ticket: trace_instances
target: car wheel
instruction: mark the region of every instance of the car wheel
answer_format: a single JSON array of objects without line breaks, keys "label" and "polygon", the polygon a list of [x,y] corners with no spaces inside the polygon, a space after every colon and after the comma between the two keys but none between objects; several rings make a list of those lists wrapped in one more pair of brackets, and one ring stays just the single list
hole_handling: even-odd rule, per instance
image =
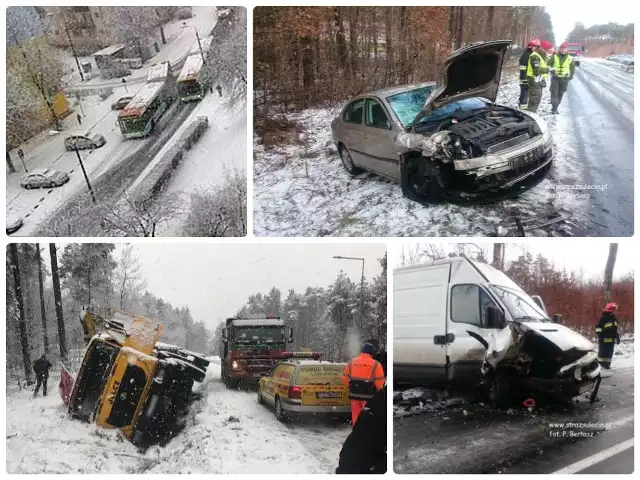
[{"label": "car wheel", "polygon": [[339,152],[343,166],[351,175],[357,175],[363,172],[363,170],[356,166],[350,153],[345,145],[340,144],[339,148]]},{"label": "car wheel", "polygon": [[257,400],[260,405],[263,405],[264,403],[264,399],[261,392],[260,388],[258,386],[257,396]]},{"label": "car wheel", "polygon": [[286,413],[282,407],[282,403],[279,397],[276,397],[275,404],[275,415],[277,420],[283,423],[287,421],[288,419]]}]

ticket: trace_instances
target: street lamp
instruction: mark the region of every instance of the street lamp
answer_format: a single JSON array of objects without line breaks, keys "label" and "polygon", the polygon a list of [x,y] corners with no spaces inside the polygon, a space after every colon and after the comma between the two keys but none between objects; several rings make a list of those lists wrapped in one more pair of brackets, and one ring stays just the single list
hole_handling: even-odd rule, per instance
[{"label": "street lamp", "polygon": [[362,262],[361,284],[360,293],[360,315],[359,330],[360,340],[362,340],[363,329],[364,317],[364,271],[365,259],[361,257],[334,256],[333,256],[334,259],[345,260],[353,260]]}]

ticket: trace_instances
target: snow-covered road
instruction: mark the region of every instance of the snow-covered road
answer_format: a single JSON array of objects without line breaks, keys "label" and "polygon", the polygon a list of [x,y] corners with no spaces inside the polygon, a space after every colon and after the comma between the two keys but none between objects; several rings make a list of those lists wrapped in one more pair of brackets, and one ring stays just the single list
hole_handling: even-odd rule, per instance
[{"label": "snow-covered road", "polygon": [[[622,71],[606,61],[584,58],[560,108],[560,115],[550,115],[549,90],[545,90],[539,113],[547,120],[553,133],[556,157],[548,178],[520,197],[489,205],[465,206],[446,204],[423,206],[402,197],[400,186],[368,173],[352,178],[344,169],[331,139],[330,123],[339,110],[311,109],[289,116],[305,129],[292,143],[267,150],[255,138],[254,185],[254,232],[261,236],[488,236],[515,230],[515,217],[522,221],[537,220],[559,213],[569,221],[530,231],[527,235],[582,236],[630,236],[633,232],[633,74]],[[519,90],[516,71],[504,72],[498,103],[516,106]],[[597,189],[573,190],[575,185],[593,185]]]},{"label": "snow-covered road", "polygon": [[270,410],[258,404],[255,393],[235,390],[227,390],[221,381],[219,360],[214,359],[210,365],[205,381],[193,388],[202,394],[202,398],[193,407],[185,429],[167,445],[153,447],[142,453],[121,437],[118,433],[70,419],[57,391],[57,374],[50,379],[50,396],[31,399],[31,392],[11,387],[7,388],[7,472],[12,473],[142,473],[262,474],[266,473],[301,474],[333,473],[337,464],[340,449],[351,428],[347,425],[325,422],[280,424]]}]

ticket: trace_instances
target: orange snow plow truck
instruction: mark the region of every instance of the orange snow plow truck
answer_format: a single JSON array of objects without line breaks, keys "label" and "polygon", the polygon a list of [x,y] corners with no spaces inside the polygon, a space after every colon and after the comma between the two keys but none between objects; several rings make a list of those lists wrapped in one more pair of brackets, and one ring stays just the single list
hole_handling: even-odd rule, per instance
[{"label": "orange snow plow truck", "polygon": [[162,325],[145,318],[110,309],[103,316],[90,309],[81,312],[81,320],[88,343],[83,360],[67,402],[69,413],[74,417],[86,422],[95,422],[99,426],[112,429],[120,429],[127,439],[142,447],[159,442],[181,429],[184,417],[194,397],[192,391],[194,383],[204,381],[209,361],[201,355],[175,346],[157,342],[163,330]]}]

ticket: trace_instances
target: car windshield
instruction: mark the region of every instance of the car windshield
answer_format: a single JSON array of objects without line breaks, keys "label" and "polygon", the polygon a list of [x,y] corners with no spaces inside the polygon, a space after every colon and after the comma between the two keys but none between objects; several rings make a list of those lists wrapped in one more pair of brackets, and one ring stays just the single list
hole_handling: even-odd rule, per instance
[{"label": "car windshield", "polygon": [[420,119],[419,124],[441,121],[451,117],[452,116],[457,113],[481,109],[488,105],[486,101],[478,97],[473,97],[449,103],[441,107],[434,110],[427,115]]},{"label": "car windshield", "polygon": [[524,293],[508,287],[491,284],[490,286],[493,292],[503,303],[509,311],[515,322],[548,322],[549,318],[546,315],[529,296]]},{"label": "car windshield", "polygon": [[385,98],[403,126],[408,128],[412,123],[423,107],[427,99],[435,87],[433,86],[426,86],[393,95]]},{"label": "car windshield", "polygon": [[235,327],[233,342],[237,343],[256,344],[268,344],[283,343],[285,340],[285,335],[284,328],[280,327]]}]

